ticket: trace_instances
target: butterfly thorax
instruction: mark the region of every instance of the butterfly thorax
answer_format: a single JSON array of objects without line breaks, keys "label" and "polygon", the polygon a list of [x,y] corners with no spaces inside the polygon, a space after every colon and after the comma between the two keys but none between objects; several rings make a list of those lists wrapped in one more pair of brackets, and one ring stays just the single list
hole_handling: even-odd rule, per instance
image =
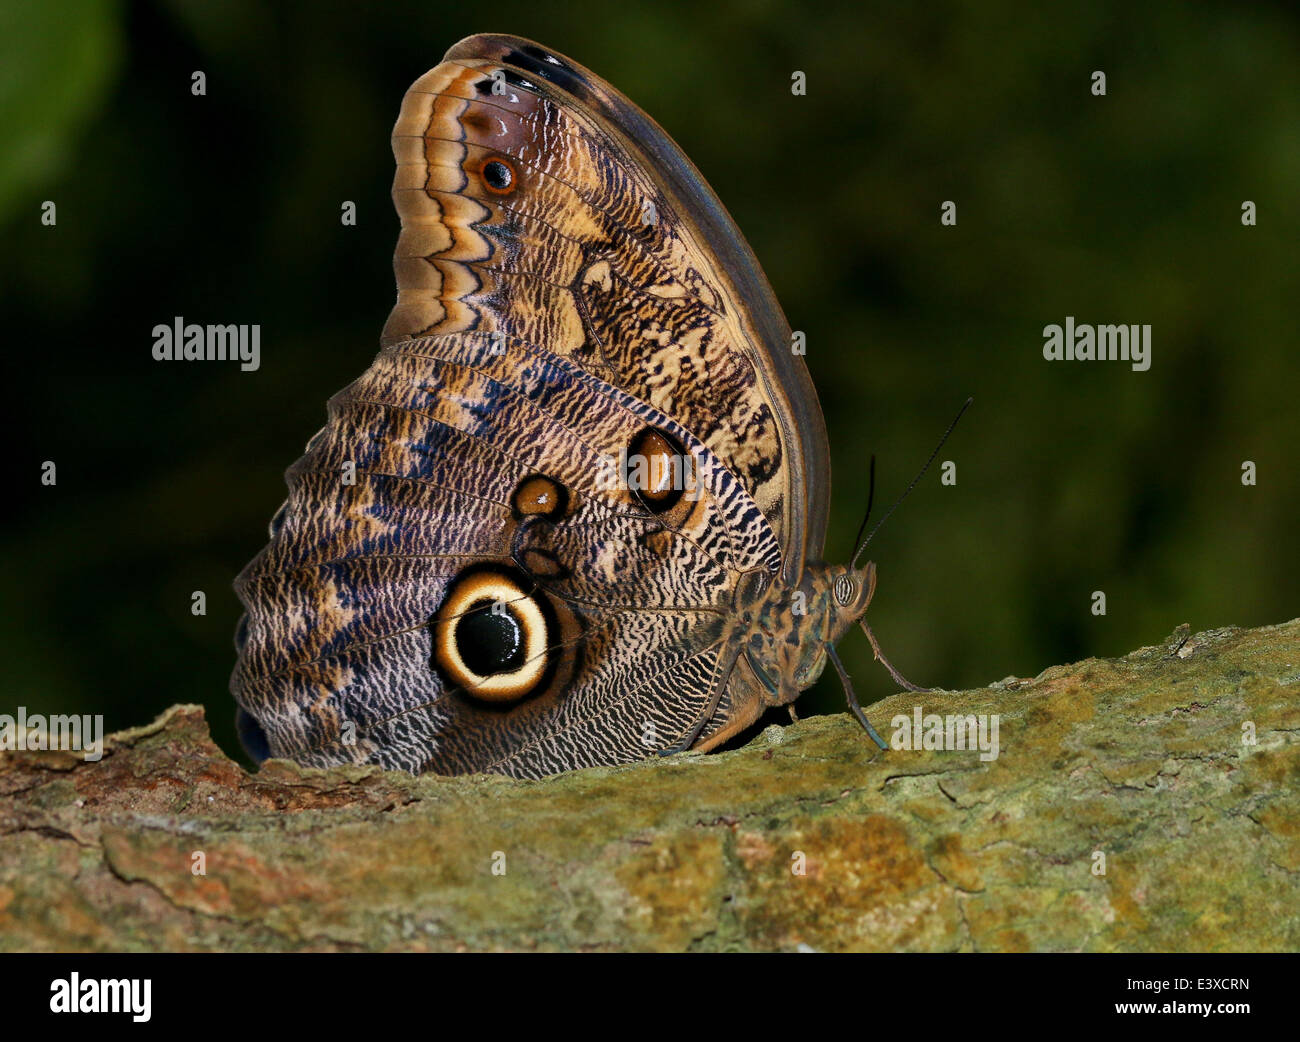
[{"label": "butterfly thorax", "polygon": [[834,645],[864,614],[876,587],[875,565],[869,562],[861,568],[809,562],[796,586],[786,583],[778,576],[764,586],[759,580],[741,584],[738,592],[734,639],[742,644],[744,654],[767,693],[765,699],[770,705],[787,705],[816,682],[826,664],[826,645]]}]

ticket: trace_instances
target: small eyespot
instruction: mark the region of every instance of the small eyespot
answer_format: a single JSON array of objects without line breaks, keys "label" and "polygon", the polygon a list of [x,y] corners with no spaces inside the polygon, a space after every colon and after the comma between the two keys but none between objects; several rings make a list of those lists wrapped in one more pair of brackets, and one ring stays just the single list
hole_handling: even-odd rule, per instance
[{"label": "small eyespot", "polygon": [[833,592],[838,603],[842,606],[849,606],[853,599],[855,591],[855,582],[848,574],[842,574],[835,577],[833,584]]},{"label": "small eyespot", "polygon": [[657,428],[645,428],[632,439],[627,448],[624,470],[624,479],[628,488],[652,513],[660,514],[674,506],[687,488],[694,488],[696,479],[694,460],[669,433]]},{"label": "small eyespot", "polygon": [[542,475],[532,475],[521,482],[512,495],[512,505],[516,518],[520,520],[527,516],[540,516],[553,521],[563,516],[568,502],[568,493],[564,487],[552,479]]},{"label": "small eyespot", "polygon": [[517,176],[513,166],[501,158],[493,158],[486,161],[481,168],[482,179],[485,186],[492,194],[505,195],[512,191],[516,184]]}]

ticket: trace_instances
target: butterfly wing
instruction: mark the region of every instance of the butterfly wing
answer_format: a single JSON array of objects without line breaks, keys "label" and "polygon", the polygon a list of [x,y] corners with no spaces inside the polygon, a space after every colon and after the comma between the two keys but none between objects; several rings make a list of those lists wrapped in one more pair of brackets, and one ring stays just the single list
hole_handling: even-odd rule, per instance
[{"label": "butterfly wing", "polygon": [[[797,576],[807,556],[820,556],[828,485],[824,425],[802,360],[790,351],[789,329],[750,250],[694,167],[651,120],[591,73],[526,41],[476,36],[458,45],[408,92],[392,138],[398,165],[393,194],[403,225],[395,258],[399,294],[373,367],[330,402],[330,422],[289,472],[290,496],[267,547],[236,582],[247,610],[232,689],[274,754],[321,765],[350,760],[445,773],[486,770],[522,776],[641,758],[686,734],[730,663],[724,639],[737,583],[746,574]],[[438,643],[459,626],[496,624],[481,607],[452,610],[460,590],[481,585],[520,616],[526,639],[532,611],[545,639],[521,652],[527,695],[498,701],[460,681],[465,663]],[[630,448],[671,445],[696,479],[691,494],[655,502],[628,487],[624,471]],[[760,710],[756,682],[744,666],[735,670],[698,745],[708,747],[753,719]]]},{"label": "butterfly wing", "polygon": [[[474,329],[529,330],[532,339],[683,422],[740,478],[787,550],[786,579],[796,581],[804,559],[820,559],[826,522],[829,464],[824,421],[803,359],[791,350],[791,330],[749,245],[700,173],[657,123],[595,74],[524,39],[484,34],[461,42],[407,93],[392,139],[399,170],[392,193],[404,225],[397,251],[398,302],[384,330],[384,342],[430,333]],[[495,159],[506,161],[514,178],[504,189],[485,181],[482,170]]]}]

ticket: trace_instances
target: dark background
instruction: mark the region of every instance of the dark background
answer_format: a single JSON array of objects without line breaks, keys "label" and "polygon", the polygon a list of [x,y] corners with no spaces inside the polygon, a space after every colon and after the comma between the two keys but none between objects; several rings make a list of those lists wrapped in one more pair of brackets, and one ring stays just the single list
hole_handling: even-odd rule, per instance
[{"label": "dark background", "polygon": [[[891,659],[916,681],[955,689],[1159,641],[1183,621],[1197,628],[1275,623],[1297,615],[1297,290],[1300,285],[1300,24],[1285,6],[1195,3],[853,5],[812,14],[796,3],[491,3],[298,4],[80,1],[0,7],[0,289],[11,435],[0,591],[5,711],[104,712],[108,729],[143,723],[173,701],[205,703],[218,741],[235,749],[227,684],[239,608],[229,583],[266,540],[266,523],[284,496],[283,471],[323,422],[325,400],[369,365],[394,296],[391,128],[404,90],[462,36],[483,30],[527,35],[604,75],[664,126],[706,175],[752,244],[807,351],[830,430],[836,484],[827,558],[845,560],[864,503],[868,455],[878,453],[878,503],[901,492],[967,393],[977,401],[940,457],[957,461],[958,485],[944,488],[934,470],[872,544],[881,579],[869,617]],[[262,368],[153,362],[151,327],[177,315],[199,322],[262,324]],[[1153,325],[1153,367],[1042,360],[1043,326],[1076,321]],[[864,698],[895,690],[858,634],[841,647]],[[828,675],[800,707],[840,711],[837,683]],[[41,461],[57,461],[57,487],[39,485]],[[942,201],[957,201],[957,227],[940,227]],[[1241,486],[1242,460],[1257,462],[1259,486]],[[190,591],[207,591],[208,615],[190,614]],[[790,95],[791,71],[807,72],[808,96]],[[356,201],[359,226],[340,225],[342,201]],[[1089,93],[1094,69],[1107,72],[1107,97]],[[191,96],[192,71],[207,73],[208,96]],[[1090,593],[1105,590],[1109,614],[1092,616]],[[1245,199],[1258,204],[1258,227],[1240,224]],[[57,202],[57,227],[39,223],[45,199]]]}]

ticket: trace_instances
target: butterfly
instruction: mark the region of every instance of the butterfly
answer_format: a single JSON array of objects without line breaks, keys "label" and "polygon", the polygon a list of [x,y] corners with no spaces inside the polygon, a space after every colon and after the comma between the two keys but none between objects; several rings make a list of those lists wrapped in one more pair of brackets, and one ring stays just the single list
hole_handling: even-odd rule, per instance
[{"label": "butterfly", "polygon": [[402,225],[394,260],[398,294],[373,365],[329,402],[329,421],[287,473],[289,497],[270,523],[270,542],[235,581],[243,605],[232,684],[240,736],[252,758],[286,757],[311,766],[366,762],[417,773],[491,772],[526,778],[720,745],[774,706],[788,706],[833,663],[856,715],[877,743],[834,647],[860,621],[880,654],[863,616],[875,590],[875,565],[823,563],[830,483],[827,432],[813,384],[772,289],[740,232],[693,164],[651,118],[591,71],[532,42],[503,35],[476,35],[457,44],[406,93],[391,139],[397,167],[392,194]]}]

